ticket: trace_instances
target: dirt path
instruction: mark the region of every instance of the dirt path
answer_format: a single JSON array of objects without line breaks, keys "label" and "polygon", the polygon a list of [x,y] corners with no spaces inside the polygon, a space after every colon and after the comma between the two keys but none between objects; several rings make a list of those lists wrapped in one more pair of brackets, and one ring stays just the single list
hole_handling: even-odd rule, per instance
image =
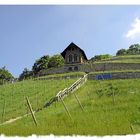
[{"label": "dirt path", "polygon": [[21,119],[29,115],[31,115],[30,112],[29,114],[25,114],[25,115],[14,118],[4,122],[0,124],[1,125],[9,124],[16,121],[17,120]]}]

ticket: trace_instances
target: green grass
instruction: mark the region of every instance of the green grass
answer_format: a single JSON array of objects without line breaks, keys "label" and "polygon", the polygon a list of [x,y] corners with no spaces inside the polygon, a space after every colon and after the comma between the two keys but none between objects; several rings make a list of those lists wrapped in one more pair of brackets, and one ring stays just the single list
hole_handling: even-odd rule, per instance
[{"label": "green grass", "polygon": [[67,87],[69,87],[72,83],[76,81],[76,79],[65,79],[61,80],[27,80],[6,85],[0,86],[0,122],[1,124],[3,120],[2,117],[4,105],[4,101],[6,102],[5,115],[4,119],[5,121],[25,114],[29,112],[29,111],[27,108],[26,103],[25,96],[28,96],[32,105],[34,110],[35,110],[41,107],[48,101],[53,97],[61,90],[62,90]]},{"label": "green grass", "polygon": [[100,61],[94,62],[95,64],[98,63],[96,64],[101,63],[140,63],[140,60],[138,59],[133,60],[131,59],[123,59],[121,60],[114,60]]},{"label": "green grass", "polygon": [[133,58],[131,59],[135,58],[134,59],[136,58],[140,58],[140,55],[126,55],[122,56],[117,56],[113,58]]},{"label": "green grass", "polygon": [[39,79],[44,78],[54,78],[61,77],[59,78],[64,77],[68,76],[67,77],[73,76],[77,77],[80,76],[84,76],[85,72],[67,72],[69,73],[57,74],[53,74],[39,77]]},{"label": "green grass", "polygon": [[[75,92],[82,104],[84,108],[84,112],[83,113],[73,94],[64,99],[64,101],[70,112],[72,117],[72,121],[68,116],[61,102],[54,103],[53,105],[35,114],[38,122],[38,126],[36,127],[33,122],[31,116],[26,117],[22,119],[7,125],[0,126],[0,132],[9,135],[20,135],[25,136],[34,134],[41,135],[53,134],[58,135],[74,135],[72,134],[81,135],[120,135],[129,134],[140,133],[140,100],[139,102],[140,96],[140,79],[130,79],[128,80],[112,80],[100,81],[88,80],[85,85],[80,88]],[[115,93],[115,104],[113,104],[112,96],[109,96],[110,91],[109,86],[110,82],[112,85],[119,90]],[[100,94],[96,91],[102,91],[102,94]],[[132,131],[130,126],[134,127]]]},{"label": "green grass", "polygon": [[105,61],[103,62],[112,63],[110,62],[117,63],[140,63],[140,59],[119,59],[121,60],[117,59],[119,60],[113,60]]},{"label": "green grass", "polygon": [[100,71],[94,72],[90,72],[89,75],[101,74],[110,73],[133,73],[140,72],[140,70],[116,70],[112,71]]},{"label": "green grass", "polygon": [[102,60],[101,61],[93,62],[96,63],[140,63],[140,55],[126,55],[124,56],[115,56],[111,58]]}]

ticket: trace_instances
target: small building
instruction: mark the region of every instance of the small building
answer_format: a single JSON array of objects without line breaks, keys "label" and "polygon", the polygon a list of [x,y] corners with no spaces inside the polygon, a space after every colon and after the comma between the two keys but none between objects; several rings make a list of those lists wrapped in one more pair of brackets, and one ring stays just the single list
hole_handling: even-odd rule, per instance
[{"label": "small building", "polygon": [[79,70],[78,65],[83,63],[87,61],[87,58],[85,52],[83,50],[73,43],[71,43],[61,54],[63,57],[65,61],[66,70],[67,69],[70,71],[77,71]]}]

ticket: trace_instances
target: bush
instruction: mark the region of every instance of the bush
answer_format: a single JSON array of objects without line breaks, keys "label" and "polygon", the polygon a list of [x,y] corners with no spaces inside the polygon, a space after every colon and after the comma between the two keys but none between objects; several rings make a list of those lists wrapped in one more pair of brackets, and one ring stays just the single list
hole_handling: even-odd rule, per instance
[{"label": "bush", "polygon": [[0,68],[0,84],[4,84],[4,83],[9,81],[13,79],[14,78],[10,72],[4,67],[2,68]]},{"label": "bush", "polygon": [[56,67],[54,68],[59,67],[64,65],[64,60],[62,56],[60,55],[55,55],[51,57],[48,63],[48,68],[49,68]]},{"label": "bush", "polygon": [[32,77],[33,77],[33,72],[29,70],[26,68],[25,67],[22,73],[21,73],[18,79],[19,80],[28,79]]},{"label": "bush", "polygon": [[56,68],[61,66],[64,65],[64,59],[61,55],[57,54],[58,55],[55,55],[51,57],[49,57],[49,55],[44,56],[37,60],[36,61],[33,66],[32,69],[33,74],[36,75],[39,73],[40,73],[40,71],[50,68]]}]

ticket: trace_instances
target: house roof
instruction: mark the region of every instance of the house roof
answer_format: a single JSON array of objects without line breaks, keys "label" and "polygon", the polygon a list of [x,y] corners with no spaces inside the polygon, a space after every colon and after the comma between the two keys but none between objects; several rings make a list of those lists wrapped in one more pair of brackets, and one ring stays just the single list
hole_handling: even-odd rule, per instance
[{"label": "house roof", "polygon": [[84,51],[75,44],[73,43],[74,42],[70,43],[67,47],[61,54],[63,57],[64,58],[65,58],[66,52],[69,48],[74,47],[74,48],[78,48],[81,52],[82,53],[85,60],[88,60]]}]

